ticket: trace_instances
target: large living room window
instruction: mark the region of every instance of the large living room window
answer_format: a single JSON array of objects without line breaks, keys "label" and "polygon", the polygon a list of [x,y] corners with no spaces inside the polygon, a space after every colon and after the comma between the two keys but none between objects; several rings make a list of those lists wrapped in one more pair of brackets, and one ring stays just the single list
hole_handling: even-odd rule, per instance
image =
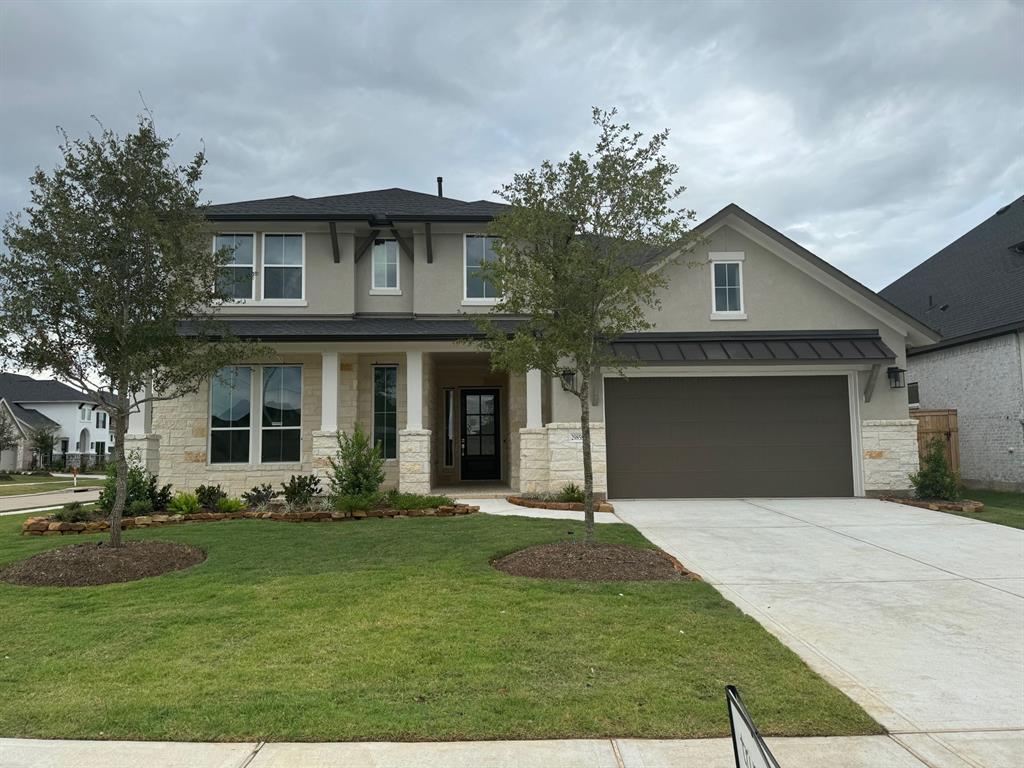
[{"label": "large living room window", "polygon": [[263,260],[262,295],[264,300],[304,300],[304,236],[300,234],[263,234]]},{"label": "large living room window", "polygon": [[397,457],[397,366],[374,366],[373,371],[373,444],[381,446],[382,454],[385,459],[393,459]]},{"label": "large living room window", "polygon": [[482,264],[496,260],[497,256],[492,247],[498,238],[482,235],[476,235],[466,234],[465,241],[464,280],[465,284],[464,303],[494,304],[498,297],[495,287],[482,278]]},{"label": "large living room window", "polygon": [[712,271],[712,319],[744,319],[742,280],[742,266],[745,255],[741,252],[714,252],[709,255]]},{"label": "large living room window", "polygon": [[210,463],[248,463],[250,442],[252,374],[252,368],[232,366],[220,370],[211,381]]},{"label": "large living room window", "polygon": [[386,294],[398,294],[400,290],[398,242],[394,239],[374,239],[372,258],[372,272],[371,293]]},{"label": "large living room window", "polygon": [[217,234],[214,239],[214,252],[227,248],[232,251],[231,259],[222,269],[217,282],[217,289],[229,300],[247,300],[253,298],[253,287],[255,272],[254,249],[254,234]]},{"label": "large living room window", "polygon": [[265,366],[262,371],[261,448],[261,463],[300,462],[301,444],[301,366]]}]

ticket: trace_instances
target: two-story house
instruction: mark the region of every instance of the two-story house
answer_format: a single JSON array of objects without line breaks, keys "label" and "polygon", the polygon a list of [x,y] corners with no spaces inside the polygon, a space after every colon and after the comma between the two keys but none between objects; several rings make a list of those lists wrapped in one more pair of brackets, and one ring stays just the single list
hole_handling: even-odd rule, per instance
[{"label": "two-story house", "polygon": [[[0,373],[0,410],[14,422],[20,439],[18,447],[4,452],[0,459],[0,470],[22,470],[32,468],[34,464],[64,468],[76,466],[95,467],[105,461],[112,447],[108,412],[99,408],[82,392],[55,380],[39,380],[20,374]],[[54,432],[55,442],[53,455],[45,457],[35,456],[30,445],[30,432],[41,427]]]},{"label": "two-story house", "polygon": [[[236,300],[221,310],[237,336],[259,340],[276,351],[270,358],[237,361],[194,395],[156,404],[133,419],[127,447],[141,449],[150,467],[181,489],[216,481],[237,494],[260,482],[280,483],[293,473],[323,472],[339,433],[359,422],[385,452],[387,483],[413,492],[455,487],[464,495],[500,487],[523,491],[553,491],[582,479],[579,403],[557,379],[492,371],[488,355],[459,341],[477,335],[469,315],[489,311],[496,301],[495,290],[480,277],[480,264],[495,257],[487,225],[503,206],[393,189],[309,199],[294,196],[211,206],[211,248],[234,247],[233,261],[223,277]],[[616,349],[641,363],[623,376],[603,370],[593,393],[596,489],[612,497],[849,496],[908,488],[907,474],[917,468],[915,425],[908,417],[902,382],[906,345],[935,342],[932,330],[733,204],[699,225],[704,244],[680,260],[655,258],[644,268],[664,270],[668,283],[653,331],[620,340]]]}]

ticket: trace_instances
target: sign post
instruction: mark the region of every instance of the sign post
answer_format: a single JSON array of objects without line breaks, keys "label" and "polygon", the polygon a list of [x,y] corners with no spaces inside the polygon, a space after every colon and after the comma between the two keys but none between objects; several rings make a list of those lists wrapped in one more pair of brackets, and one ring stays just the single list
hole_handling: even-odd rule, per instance
[{"label": "sign post", "polygon": [[729,715],[736,768],[781,768],[768,748],[763,738],[754,725],[741,700],[735,686],[726,686],[726,698]]}]

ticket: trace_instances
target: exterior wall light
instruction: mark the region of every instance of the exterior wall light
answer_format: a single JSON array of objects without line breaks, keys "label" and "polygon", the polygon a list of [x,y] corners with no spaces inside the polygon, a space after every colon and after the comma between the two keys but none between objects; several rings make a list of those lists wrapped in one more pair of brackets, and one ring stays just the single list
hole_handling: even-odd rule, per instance
[{"label": "exterior wall light", "polygon": [[574,392],[576,388],[576,372],[572,369],[564,369],[560,372],[559,377],[563,391]]},{"label": "exterior wall light", "polygon": [[904,375],[907,370],[894,366],[887,368],[887,374],[890,384],[890,388],[897,389],[905,387],[905,379]]}]

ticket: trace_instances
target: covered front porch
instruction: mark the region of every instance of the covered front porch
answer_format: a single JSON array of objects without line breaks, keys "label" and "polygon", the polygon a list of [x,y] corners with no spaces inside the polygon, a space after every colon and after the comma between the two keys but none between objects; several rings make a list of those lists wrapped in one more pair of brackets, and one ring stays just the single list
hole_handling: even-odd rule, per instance
[{"label": "covered front porch", "polygon": [[338,432],[349,432],[357,422],[385,454],[385,486],[411,492],[502,496],[520,489],[521,429],[543,426],[545,396],[542,378],[538,372],[523,375],[491,370],[489,354],[454,345],[444,348],[322,352],[320,425],[313,433],[313,467],[320,473],[330,468],[326,458],[334,454]]}]

